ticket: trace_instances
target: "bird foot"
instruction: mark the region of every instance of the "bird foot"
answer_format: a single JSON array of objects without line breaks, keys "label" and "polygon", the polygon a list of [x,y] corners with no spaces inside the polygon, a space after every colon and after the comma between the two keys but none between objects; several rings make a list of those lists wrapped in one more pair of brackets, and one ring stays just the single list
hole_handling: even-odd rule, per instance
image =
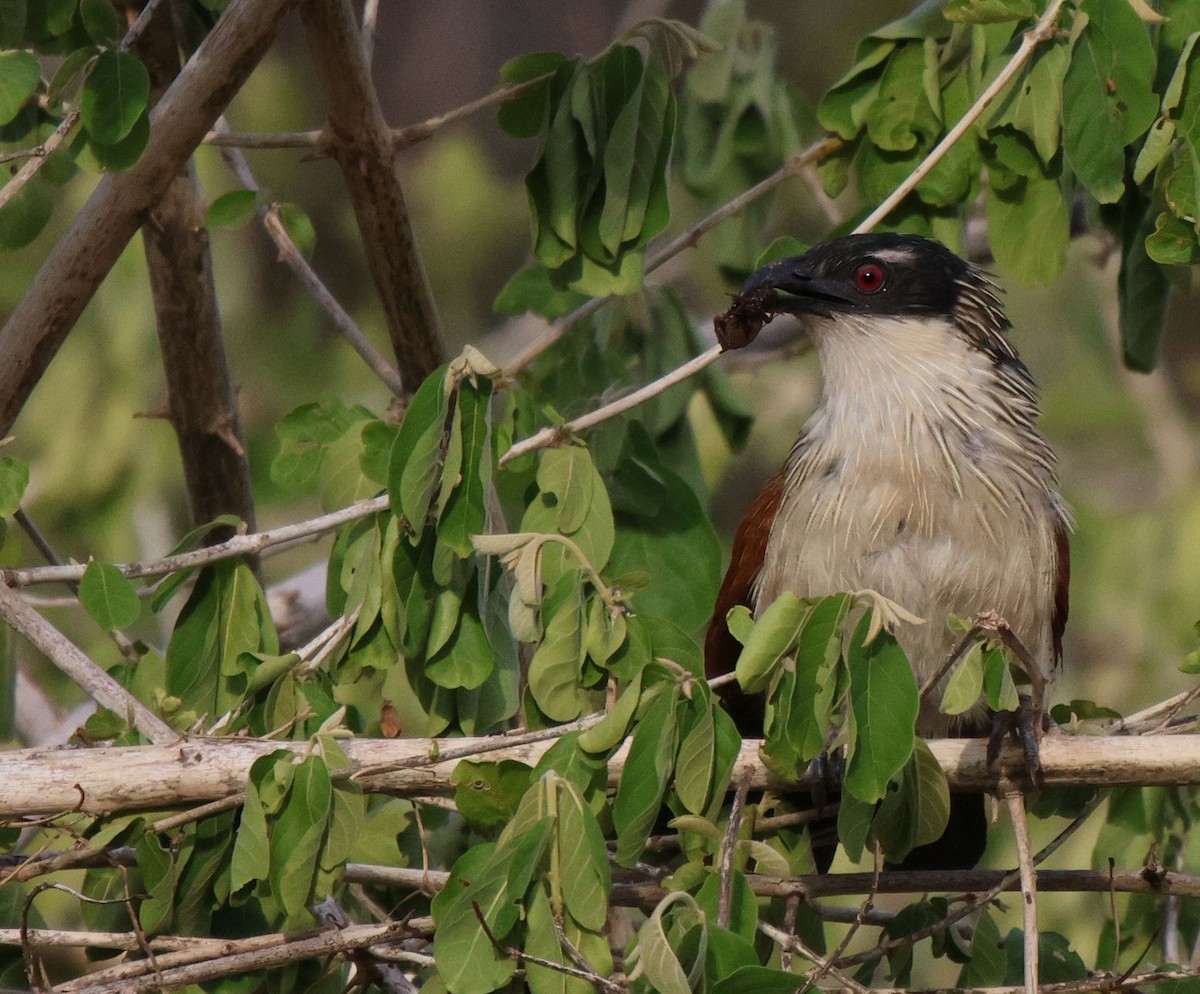
[{"label": "bird foot", "polygon": [[1014,711],[999,711],[992,714],[992,727],[988,738],[987,753],[988,767],[995,766],[1005,738],[1011,734],[1022,747],[1027,771],[1031,781],[1037,782],[1041,772],[1039,743],[1042,735],[1050,730],[1051,723],[1043,708],[1028,695],[1021,694],[1018,708]]}]

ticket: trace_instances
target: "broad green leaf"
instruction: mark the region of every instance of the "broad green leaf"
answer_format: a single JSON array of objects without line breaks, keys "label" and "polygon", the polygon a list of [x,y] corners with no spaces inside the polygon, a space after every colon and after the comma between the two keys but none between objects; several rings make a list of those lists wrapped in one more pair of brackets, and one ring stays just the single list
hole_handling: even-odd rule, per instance
[{"label": "broad green leaf", "polygon": [[482,532],[486,523],[486,496],[490,488],[493,475],[490,412],[491,382],[480,378],[478,388],[464,383],[457,393],[457,409],[461,427],[462,444],[460,469],[455,471],[458,479],[437,527],[439,539],[447,543],[463,559],[472,553],[471,537]]},{"label": "broad green leaf", "polygon": [[426,676],[437,685],[448,688],[476,689],[492,674],[495,667],[495,657],[481,621],[474,610],[466,610],[459,616],[457,626],[447,645],[427,661],[425,669]]},{"label": "broad green leaf", "polygon": [[47,89],[46,98],[47,105],[53,107],[58,105],[67,89],[71,87],[98,53],[94,47],[86,46],[77,49],[66,56],[55,70]]},{"label": "broad green leaf", "polygon": [[308,906],[320,896],[313,893],[317,867],[330,815],[333,786],[323,757],[311,754],[296,767],[286,801],[269,830],[271,857],[271,871],[269,875],[272,897],[277,901],[285,923],[290,927],[297,927],[312,921]]},{"label": "broad green leaf", "polygon": [[[735,869],[731,876],[729,930],[749,943],[753,943],[756,939],[759,914],[757,899],[743,872]],[[695,895],[697,903],[711,922],[716,922],[720,898],[721,882],[719,874],[710,873]]]},{"label": "broad green leaf", "polygon": [[444,367],[429,376],[416,391],[402,422],[389,459],[389,497],[392,513],[405,516],[411,536],[421,536],[440,473],[440,449],[444,428],[449,412],[449,400],[443,391]]},{"label": "broad green leaf", "polygon": [[609,893],[612,885],[611,872],[604,836],[592,810],[585,802],[578,788],[568,780],[562,779],[557,782],[558,817],[555,844],[558,848],[562,898],[568,913],[581,927],[597,932],[603,929],[607,921]]},{"label": "broad green leaf", "polygon": [[259,195],[257,191],[246,189],[237,189],[222,195],[210,204],[205,214],[205,226],[210,227],[240,227],[253,219],[258,207]]},{"label": "broad green leaf", "polygon": [[1001,985],[1005,971],[1005,955],[999,930],[989,910],[983,908],[975,921],[970,950],[970,959],[963,967],[956,982],[959,987],[988,987]]},{"label": "broad green leaf", "polygon": [[983,689],[983,642],[975,641],[963,657],[958,661],[945,685],[940,708],[943,713],[953,715],[960,714],[976,706],[979,702]]},{"label": "broad green leaf", "polygon": [[1145,247],[1148,257],[1157,263],[1173,265],[1188,265],[1200,261],[1200,246],[1194,226],[1166,212],[1159,214],[1155,220],[1154,230],[1145,239]]},{"label": "broad green leaf", "polygon": [[[548,108],[550,85],[547,81],[528,88],[501,104],[498,114],[498,120],[502,129],[514,137],[523,138],[534,137],[545,125]],[[568,60],[559,52],[532,53],[514,58],[500,68],[500,77],[508,83],[524,83],[558,71]]]},{"label": "broad green leaf", "polygon": [[841,651],[843,625],[851,602],[848,595],[840,594],[824,598],[813,605],[803,625],[795,658],[794,679],[790,684],[791,700],[787,702],[782,732],[802,762],[808,762],[820,752],[832,723],[838,702],[835,698],[836,681],[833,669]]},{"label": "broad green leaf", "polygon": [[691,720],[681,729],[682,737],[675,765],[674,789],[688,811],[699,814],[707,810],[715,767],[715,727],[713,715],[713,702],[711,694],[703,694],[694,698],[689,709]]},{"label": "broad green leaf", "polygon": [[939,131],[939,123],[920,80],[925,61],[923,46],[915,41],[899,46],[890,57],[880,81],[879,92],[866,117],[867,132],[872,142],[882,150],[892,152],[905,152],[914,149],[920,140],[931,141]]},{"label": "broad green leaf", "polygon": [[664,687],[653,698],[638,721],[613,805],[613,824],[618,837],[617,862],[628,867],[640,856],[660,810],[676,752],[677,723],[675,694]]},{"label": "broad green leaf", "polygon": [[986,653],[984,661],[984,689],[990,708],[999,711],[1015,711],[1019,706],[1019,696],[1013,680],[1005,651],[999,649],[995,649]]},{"label": "broad green leaf", "polygon": [[40,81],[40,67],[36,57],[29,51],[12,51],[0,53],[0,125],[6,125],[14,119],[25,104],[34,94]]},{"label": "broad green leaf", "polygon": [[317,235],[315,227],[305,210],[298,204],[291,202],[282,202],[277,205],[278,214],[284,229],[304,258],[311,259],[316,247]]},{"label": "broad green leaf", "polygon": [[1127,0],[1083,0],[1079,8],[1089,18],[1075,45],[1063,83],[1063,148],[1069,164],[1093,195],[1103,204],[1119,201],[1124,189],[1125,148],[1144,134],[1154,119],[1158,103],[1151,88],[1154,72],[1154,51],[1146,30]]},{"label": "broad green leaf", "polygon": [[591,506],[596,486],[600,481],[591,466],[591,458],[585,450],[577,446],[566,446],[546,450],[543,454],[537,476],[538,485],[542,492],[553,496],[556,501],[558,530],[563,534],[571,534],[580,528],[586,519]]},{"label": "broad green leaf", "polygon": [[[689,977],[669,939],[664,918],[667,911],[675,904],[683,905],[685,913],[693,920],[703,921],[702,912],[692,897],[684,892],[673,892],[663,899],[638,931],[637,960],[652,988],[659,994],[691,994],[692,988]],[[703,964],[703,954],[699,960]]]},{"label": "broad green leaf", "polygon": [[455,805],[464,818],[485,829],[500,828],[512,819],[522,797],[531,785],[531,769],[526,764],[511,760],[495,762],[478,762],[463,760],[456,766],[450,781],[455,787]]},{"label": "broad green leaf", "polygon": [[994,23],[1026,19],[1034,16],[1035,12],[1032,0],[948,0],[943,10],[943,15],[948,21],[977,24]]},{"label": "broad green leaf", "polygon": [[[989,239],[997,261],[1004,270],[1023,283],[1040,284],[1052,282],[1065,268],[1069,236],[1069,212],[1057,177],[1028,176],[1009,189],[999,190],[989,185],[986,199]],[[1038,231],[1038,239],[1029,239],[1028,231]]]},{"label": "broad green leaf", "polygon": [[737,662],[735,671],[738,682],[745,693],[756,693],[765,689],[781,660],[792,651],[811,607],[789,592],[784,592],[760,615]]},{"label": "broad green leaf", "polygon": [[850,698],[856,732],[853,754],[849,758],[844,784],[847,791],[862,801],[875,802],[885,795],[889,779],[902,768],[912,754],[915,722],[918,710],[918,691],[910,664],[893,636],[886,632],[879,635],[868,645],[861,644],[867,630],[867,618],[859,624],[851,641],[847,656],[850,679]]},{"label": "broad green leaf", "polygon": [[664,486],[664,499],[657,513],[638,515],[622,512],[616,515],[617,533],[607,563],[606,574],[615,577],[641,572],[648,574],[649,583],[632,593],[631,603],[633,610],[671,619],[683,629],[694,630],[706,624],[722,579],[720,546],[710,520],[691,486],[679,476],[665,467],[658,467],[655,474]]},{"label": "broad green leaf", "polygon": [[126,52],[106,51],[99,56],[84,85],[81,101],[82,121],[92,141],[102,145],[113,145],[126,138],[146,109],[149,96],[149,74],[138,58]]},{"label": "broad green leaf", "polygon": [[15,250],[27,246],[44,230],[54,210],[55,202],[46,184],[38,174],[25,184],[0,210],[0,249]]},{"label": "broad green leaf", "polygon": [[136,620],[140,613],[140,601],[133,585],[116,566],[91,560],[80,582],[78,591],[81,604],[97,624],[106,631],[128,627]]},{"label": "broad green leaf", "polygon": [[501,289],[493,303],[494,309],[499,313],[516,315],[531,311],[551,321],[556,320],[575,310],[588,300],[586,295],[552,285],[547,268],[534,264],[517,271]]},{"label": "broad green leaf", "polygon": [[[542,712],[553,721],[561,722],[572,721],[583,713],[587,700],[587,693],[581,686],[582,647],[578,604],[567,603],[557,610],[547,624],[545,634],[529,665],[528,680],[529,689]],[[563,582],[571,582],[568,576]]]},{"label": "broad green leaf", "polygon": [[270,866],[270,849],[268,839],[267,814],[260,793],[260,786],[265,779],[272,777],[276,764],[282,761],[290,763],[291,755],[284,750],[278,750],[269,755],[261,757],[252,765],[244,803],[232,855],[230,888],[235,895],[249,884],[267,879]]},{"label": "broad green leaf", "polygon": [[[526,935],[522,950],[532,957],[555,964],[565,969],[577,969],[576,965],[563,949],[551,905],[544,886],[535,886],[526,901]],[[594,989],[591,983],[579,977],[569,976],[562,970],[555,970],[534,961],[526,961],[525,978],[530,994],[592,994]]]},{"label": "broad green leaf", "polygon": [[150,131],[148,112],[144,112],[135,119],[126,136],[115,143],[103,144],[92,141],[87,147],[87,152],[101,169],[112,171],[120,171],[128,168],[138,161],[148,142]]},{"label": "broad green leaf", "polygon": [[7,517],[13,515],[19,507],[29,480],[29,467],[24,461],[10,456],[0,457],[0,517]]},{"label": "broad green leaf", "polygon": [[80,14],[83,25],[90,39],[98,46],[112,48],[118,40],[121,32],[121,24],[120,19],[108,0],[80,0]]},{"label": "broad green leaf", "polygon": [[24,42],[26,35],[27,5],[28,0],[0,0],[0,47],[6,48],[17,48]]},{"label": "broad green leaf", "polygon": [[599,723],[581,733],[578,741],[580,748],[588,752],[605,753],[612,749],[625,738],[629,725],[632,720],[641,697],[643,671],[639,670],[630,683],[624,688],[611,709]]}]

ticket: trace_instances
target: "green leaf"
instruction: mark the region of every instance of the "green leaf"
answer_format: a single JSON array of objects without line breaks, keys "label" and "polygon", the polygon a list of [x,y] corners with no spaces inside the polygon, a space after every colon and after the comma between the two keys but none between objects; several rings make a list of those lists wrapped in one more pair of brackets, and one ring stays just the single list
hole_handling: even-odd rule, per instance
[{"label": "green leaf", "polygon": [[134,122],[128,134],[118,142],[110,144],[102,144],[94,141],[87,146],[89,152],[99,167],[111,171],[119,171],[129,167],[138,161],[148,142],[150,130],[148,113],[143,112]]},{"label": "green leaf", "polygon": [[[578,602],[569,601],[555,612],[546,625],[546,632],[529,665],[528,686],[540,710],[550,719],[557,722],[572,721],[582,714],[587,703],[587,695],[581,684],[582,645]],[[571,583],[571,577],[565,577],[563,583]]]},{"label": "green leaf", "polygon": [[691,720],[684,727],[675,766],[674,790],[688,811],[698,814],[707,811],[715,766],[715,726],[711,693],[694,697],[689,708]]},{"label": "green leaf", "polygon": [[79,596],[82,606],[101,628],[107,631],[129,627],[140,615],[140,601],[133,585],[116,566],[91,560],[79,584]]},{"label": "green leaf", "polygon": [[943,16],[949,21],[963,23],[976,24],[997,23],[1030,18],[1036,14],[1032,0],[948,0],[943,10]]},{"label": "green leaf", "polygon": [[37,58],[29,51],[12,51],[0,54],[0,125],[8,124],[15,118],[25,104],[35,93],[40,82],[40,68]]},{"label": "green leaf", "polygon": [[270,848],[268,840],[267,814],[260,791],[263,782],[273,778],[276,765],[281,762],[290,762],[291,755],[284,750],[278,750],[260,758],[253,763],[232,855],[230,888],[235,894],[253,882],[267,879],[270,866]]},{"label": "green leaf", "polygon": [[663,466],[657,466],[654,473],[664,487],[662,503],[655,513],[633,514],[623,511],[616,515],[617,533],[606,567],[607,575],[618,577],[644,572],[649,582],[631,594],[633,610],[661,617],[669,617],[682,628],[693,630],[706,624],[721,581],[721,549],[710,520],[694,490],[682,477]]},{"label": "green leaf", "polygon": [[305,259],[311,259],[315,250],[317,238],[316,230],[309,216],[298,204],[291,202],[278,203],[279,218],[286,232]]},{"label": "green leaf", "polygon": [[210,204],[205,216],[205,226],[210,227],[240,227],[253,219],[259,204],[259,191],[240,189],[231,191],[219,197]]},{"label": "green leaf", "polygon": [[16,48],[23,44],[26,34],[27,0],[0,0],[0,47],[6,48]]},{"label": "green leaf", "polygon": [[879,91],[866,116],[867,132],[872,142],[881,150],[893,152],[907,152],[917,147],[919,141],[930,142],[941,128],[921,81],[925,60],[923,46],[915,41],[898,47],[889,60],[880,81]]},{"label": "green leaf", "polygon": [[637,725],[613,805],[613,824],[618,837],[617,862],[628,867],[640,856],[660,810],[676,752],[677,724],[674,694],[665,687],[651,699]]},{"label": "green leaf", "polygon": [[562,779],[557,782],[558,817],[555,842],[559,852],[562,898],[567,911],[581,927],[597,932],[604,928],[607,920],[609,894],[612,884],[610,865],[604,837],[593,811],[586,803],[578,788],[570,780]]},{"label": "green leaf", "polygon": [[915,721],[918,711],[918,691],[911,667],[895,637],[884,631],[868,645],[863,644],[869,619],[863,618],[851,639],[847,657],[850,679],[850,701],[856,731],[853,751],[850,756],[844,782],[847,791],[864,802],[875,802],[885,795],[889,779],[905,765],[913,751]]},{"label": "green leaf", "polygon": [[703,915],[695,901],[688,893],[679,891],[668,894],[659,904],[638,932],[637,961],[641,966],[652,989],[660,994],[691,994],[692,986],[677,953],[668,938],[664,917],[673,904],[683,904],[686,916],[703,923]]},{"label": "green leaf", "polygon": [[983,909],[975,922],[970,949],[970,959],[963,967],[958,978],[957,987],[984,987],[999,986],[1003,981],[1005,970],[1005,956],[1001,937],[994,919],[988,909]]},{"label": "green leaf", "polygon": [[986,653],[984,661],[984,690],[989,706],[995,711],[1016,711],[1019,706],[1019,696],[1012,677],[1007,657],[1003,650],[993,649]]},{"label": "green leaf", "polygon": [[535,886],[527,900],[526,935],[522,950],[528,955],[555,964],[564,969],[555,970],[532,960],[526,961],[525,978],[530,994],[592,994],[594,989],[590,983],[582,978],[567,975],[564,970],[578,968],[564,950],[545,886]]},{"label": "green leaf", "polygon": [[983,642],[975,641],[967,652],[958,662],[946,683],[940,708],[943,713],[953,715],[960,714],[976,706],[979,702],[983,688]]},{"label": "green leaf", "polygon": [[91,41],[100,47],[112,48],[119,39],[121,31],[120,19],[108,0],[80,0],[80,14],[83,25]]},{"label": "green leaf", "polygon": [[479,688],[495,669],[495,656],[481,621],[472,607],[459,614],[457,627],[446,646],[431,657],[426,665],[425,674],[433,682],[441,687],[472,689]]},{"label": "green leaf", "polygon": [[[486,524],[486,497],[491,487],[493,473],[490,412],[491,382],[480,378],[478,388],[464,382],[457,393],[457,408],[460,420],[462,442],[461,469],[456,471],[457,480],[444,512],[439,519],[437,530],[439,539],[449,545],[463,559],[473,552],[472,536],[483,532]],[[446,475],[451,471],[447,462]]]},{"label": "green leaf", "polygon": [[756,693],[765,689],[781,660],[791,652],[811,608],[790,592],[784,591],[757,619],[749,638],[738,659],[735,671],[739,685],[745,693]]},{"label": "green leaf", "polygon": [[[989,186],[986,199],[989,238],[996,260],[1006,272],[1027,285],[1050,283],[1059,276],[1065,267],[1069,242],[1069,211],[1057,178],[1029,175],[1009,189],[997,190],[993,184]],[[1029,239],[1028,231],[1038,231],[1038,239]]]},{"label": "green leaf", "polygon": [[137,57],[126,52],[106,51],[98,57],[84,85],[81,102],[82,121],[92,141],[101,145],[113,145],[127,137],[147,108],[150,83],[148,71]]},{"label": "green leaf", "polygon": [[1064,81],[1062,103],[1064,115],[1063,149],[1069,164],[1100,203],[1118,202],[1124,190],[1125,147],[1135,142],[1152,125],[1158,103],[1151,88],[1154,72],[1155,54],[1145,27],[1126,0],[1083,0],[1079,8],[1089,18],[1075,45]]},{"label": "green leaf", "polygon": [[1119,323],[1124,362],[1131,369],[1148,372],[1155,367],[1162,335],[1165,330],[1170,291],[1170,285],[1162,268],[1147,255],[1146,239],[1153,232],[1157,210],[1150,204],[1133,202],[1126,209],[1132,216],[1126,223],[1127,231],[1124,235],[1124,252],[1118,277]]},{"label": "green leaf", "polygon": [[513,818],[522,797],[531,784],[531,767],[511,759],[498,762],[477,762],[463,759],[455,768],[450,780],[455,787],[455,804],[462,816],[474,824],[485,829],[500,828]]},{"label": "green leaf", "polygon": [[43,231],[54,210],[54,200],[47,188],[46,184],[39,175],[34,177],[0,209],[0,249],[15,250],[27,246]]},{"label": "green leaf", "polygon": [[48,106],[56,107],[63,98],[65,91],[74,84],[98,53],[94,47],[86,46],[77,49],[66,56],[55,70],[47,89],[46,100]]},{"label": "green leaf", "polygon": [[282,919],[288,928],[312,922],[309,906],[319,895],[313,893],[317,867],[330,815],[332,795],[332,784],[324,758],[311,753],[305,760],[296,766],[286,800],[270,829],[271,868],[269,878],[273,898],[277,901],[283,914]]},{"label": "green leaf", "polygon": [[19,507],[29,480],[29,467],[24,461],[10,456],[0,457],[0,517],[7,517],[13,515]]},{"label": "green leaf", "polygon": [[643,671],[639,670],[630,683],[624,688],[611,708],[600,722],[580,734],[578,746],[586,752],[599,753],[606,753],[617,746],[625,737],[641,698]]},{"label": "green leaf", "polygon": [[410,534],[418,537],[422,532],[440,473],[440,449],[444,428],[449,412],[449,400],[442,389],[445,371],[444,366],[430,375],[417,390],[406,412],[392,449],[388,467],[390,504],[393,513],[406,517]]}]

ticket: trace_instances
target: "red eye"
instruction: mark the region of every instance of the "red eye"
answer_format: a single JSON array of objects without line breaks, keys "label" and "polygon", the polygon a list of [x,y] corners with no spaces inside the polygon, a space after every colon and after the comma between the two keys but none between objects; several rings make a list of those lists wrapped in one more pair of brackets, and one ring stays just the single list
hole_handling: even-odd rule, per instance
[{"label": "red eye", "polygon": [[859,291],[866,294],[872,294],[882,289],[885,284],[885,275],[881,266],[875,263],[865,263],[856,270],[854,276],[856,286]]}]

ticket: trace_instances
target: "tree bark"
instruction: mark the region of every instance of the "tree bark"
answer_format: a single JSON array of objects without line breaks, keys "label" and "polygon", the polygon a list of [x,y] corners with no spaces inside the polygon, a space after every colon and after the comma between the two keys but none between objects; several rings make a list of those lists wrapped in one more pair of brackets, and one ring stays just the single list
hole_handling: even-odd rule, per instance
[{"label": "tree bark", "polygon": [[356,22],[348,0],[304,0],[301,14],[327,106],[327,149],[340,166],[351,199],[369,265],[384,311],[404,388],[410,394],[445,358],[433,300],[415,243],[403,191],[394,170],[391,136],[380,107],[363,51]]},{"label": "tree bark", "polygon": [[0,419],[0,435],[8,434],[19,413],[81,313],[150,210],[156,204],[270,45],[284,18],[300,0],[241,0],[230,5],[152,113],[149,143],[138,162],[125,171],[105,175],[67,231],[48,256],[22,300],[0,332]]},{"label": "tree bark", "polygon": [[[253,761],[279,748],[303,755],[310,744],[237,739],[181,740],[178,745],[79,749],[26,750],[0,754],[0,817],[42,815],[70,809],[102,814],[203,803],[243,790]],[[1091,785],[1100,787],[1200,784],[1200,735],[1095,737],[1061,735],[1044,738],[1040,749],[1045,786]],[[459,759],[438,759],[449,751],[487,761],[510,759],[535,765],[554,740],[505,745],[504,735],[470,739],[351,739],[340,743],[365,791],[415,796],[451,793],[450,777]],[[997,791],[1029,790],[1023,752],[1018,746],[1006,745],[994,769],[988,769],[985,741],[977,739],[941,739],[927,743],[953,788]],[[746,740],[732,772],[734,783],[748,772],[752,790],[822,785],[824,779],[814,773],[793,784],[768,773],[759,758],[760,740]],[[626,754],[623,748],[609,763],[610,783],[619,782]]]},{"label": "tree bark", "polygon": [[[235,392],[228,368],[217,301],[208,233],[203,223],[206,206],[189,159],[173,179],[161,200],[155,205],[142,232],[168,393],[168,415],[178,441],[194,526],[224,515],[234,515],[254,531],[254,508],[249,468]],[[150,72],[153,102],[160,100],[179,73],[178,45],[168,6],[157,10],[135,48]],[[233,536],[236,529],[230,526],[210,531],[204,542],[210,546]]]}]

